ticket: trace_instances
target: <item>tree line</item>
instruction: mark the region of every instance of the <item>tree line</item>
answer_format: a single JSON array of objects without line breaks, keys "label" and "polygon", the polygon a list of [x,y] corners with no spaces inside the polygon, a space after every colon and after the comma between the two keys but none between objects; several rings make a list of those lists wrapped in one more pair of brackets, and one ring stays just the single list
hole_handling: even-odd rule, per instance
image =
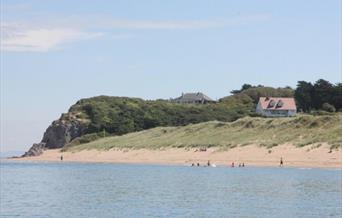
[{"label": "tree line", "polygon": [[299,110],[305,112],[310,112],[313,110],[324,110],[329,112],[342,111],[342,83],[333,84],[323,79],[320,79],[313,84],[309,82],[303,81],[298,81],[297,88],[295,89],[294,96]]}]

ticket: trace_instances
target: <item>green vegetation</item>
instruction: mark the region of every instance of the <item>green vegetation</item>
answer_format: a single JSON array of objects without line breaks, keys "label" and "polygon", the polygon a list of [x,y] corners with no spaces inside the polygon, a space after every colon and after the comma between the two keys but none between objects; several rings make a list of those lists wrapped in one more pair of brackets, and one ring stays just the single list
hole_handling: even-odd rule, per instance
[{"label": "green vegetation", "polygon": [[[342,111],[342,83],[338,83],[335,85],[323,79],[319,79],[313,84],[309,82],[303,81],[298,81],[297,88],[294,90],[289,87],[283,88],[277,88],[265,87],[261,85],[255,86],[248,84],[244,84],[240,90],[234,90],[230,93],[235,94],[232,96],[241,95],[246,95],[252,99],[254,103],[257,103],[259,97],[267,96],[272,97],[294,97],[296,101],[299,111],[308,112],[316,111],[321,110],[329,112]],[[231,96],[224,98],[221,100],[229,99]]]},{"label": "green vegetation", "polygon": [[157,149],[169,147],[219,147],[222,149],[227,149],[238,146],[245,146],[251,144],[255,144],[269,148],[286,143],[292,143],[297,146],[304,146],[314,144],[328,143],[333,148],[338,148],[342,147],[342,113],[336,113],[333,115],[315,116],[311,115],[298,115],[297,117],[279,118],[271,118],[249,117],[242,118],[233,122],[224,122],[214,121],[178,127],[159,127],[151,129],[119,136],[106,137],[89,143],[77,145],[72,143],[65,146],[64,150],[75,151],[86,149],[102,149],[106,150],[114,148],[119,149],[123,148],[134,149],[148,148],[149,149]]},{"label": "green vegetation", "polygon": [[224,102],[215,104],[199,105],[182,105],[162,100],[154,101],[145,101],[141,99],[118,97],[101,96],[82,100],[72,107],[69,113],[76,113],[81,114],[86,119],[91,121],[87,123],[85,134],[105,131],[111,134],[120,135],[128,133],[161,126],[177,126],[214,120],[227,121],[232,121],[252,113],[255,105],[251,102],[242,102],[238,100],[229,102]]},{"label": "green vegetation", "polygon": [[204,104],[179,104],[164,100],[148,101],[136,98],[102,96],[85,99],[80,100],[70,108],[68,115],[62,116],[62,119],[73,117],[79,120],[84,120],[85,130],[84,134],[98,133],[104,131],[110,134],[119,135],[160,126],[179,126],[216,120],[224,122],[230,122],[246,116],[255,116],[254,112],[257,101],[260,96],[293,96],[293,90],[286,88],[285,89],[279,88],[277,89],[269,87],[252,87],[237,94],[220,99],[218,103]]},{"label": "green vegetation", "polygon": [[338,83],[334,85],[327,81],[320,78],[314,85],[309,82],[303,81],[299,81],[297,87],[295,91],[295,97],[298,109],[305,112],[309,112],[313,110],[323,110],[329,112],[342,111],[342,83]]},{"label": "green vegetation", "polygon": [[[149,129],[157,127],[172,127],[183,126],[191,124],[206,125],[210,127],[212,121],[218,121],[220,125],[231,125],[224,122],[231,122],[244,117],[260,117],[255,112],[255,108],[259,98],[264,96],[275,97],[295,97],[299,110],[306,112],[310,112],[312,115],[328,117],[336,111],[342,110],[341,106],[342,98],[342,88],[341,84],[333,85],[327,81],[320,79],[313,85],[307,82],[299,81],[297,89],[294,90],[289,87],[281,88],[266,87],[261,85],[255,86],[248,84],[244,84],[240,90],[232,90],[232,95],[219,99],[217,103],[203,104],[179,104],[164,100],[145,100],[137,98],[101,96],[81,100],[71,107],[68,113],[62,115],[60,120],[68,122],[76,121],[80,123],[82,131],[79,137],[72,140],[70,145],[77,145],[90,142],[102,137],[104,132],[108,135],[117,136]],[[290,137],[286,138],[286,135],[276,134],[275,139],[270,141],[267,136],[265,140],[255,138],[254,134],[258,134],[261,138],[266,135],[253,128],[244,128],[242,133],[231,134],[237,139],[232,139],[227,136],[224,136],[229,145],[224,146],[232,146],[251,143],[258,143],[270,147],[275,146],[291,139],[292,135],[289,132]],[[306,138],[301,136],[294,144],[303,145],[313,143],[316,141],[322,141],[322,137],[318,134]],[[287,119],[274,119],[273,121],[267,120],[272,125],[276,125],[277,122],[285,122]],[[253,122],[245,125],[256,125],[257,119],[246,118],[241,120],[247,121],[249,119]],[[297,128],[293,128],[293,134],[300,132]],[[270,131],[277,131],[270,129],[264,133],[273,135]],[[301,116],[294,119],[308,119]],[[217,142],[215,138],[212,144],[216,146]],[[220,139],[221,135],[216,139],[224,144]],[[207,146],[212,143],[204,141]],[[179,135],[174,135],[175,141]],[[210,122],[205,124],[199,124],[197,123]],[[168,132],[171,128],[166,128]],[[287,130],[290,131],[290,125]],[[257,141],[251,141],[252,138]],[[193,144],[201,144],[197,142]]]},{"label": "green vegetation", "polygon": [[244,84],[240,90],[234,90],[231,92],[233,95],[221,99],[221,101],[229,101],[231,97],[247,96],[248,97],[256,104],[258,103],[260,97],[293,97],[294,95],[294,91],[293,89],[289,87],[281,88],[265,87],[261,85],[255,86],[253,86],[249,84]]}]

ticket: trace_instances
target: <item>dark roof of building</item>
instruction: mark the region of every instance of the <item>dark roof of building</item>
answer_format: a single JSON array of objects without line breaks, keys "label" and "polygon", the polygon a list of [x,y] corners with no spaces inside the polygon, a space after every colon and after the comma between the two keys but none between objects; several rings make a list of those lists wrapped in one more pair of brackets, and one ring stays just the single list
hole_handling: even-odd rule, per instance
[{"label": "dark roof of building", "polygon": [[215,101],[206,95],[200,92],[196,92],[198,93],[187,93],[181,94],[183,95],[173,100],[189,101],[203,101],[201,100],[210,101]]}]

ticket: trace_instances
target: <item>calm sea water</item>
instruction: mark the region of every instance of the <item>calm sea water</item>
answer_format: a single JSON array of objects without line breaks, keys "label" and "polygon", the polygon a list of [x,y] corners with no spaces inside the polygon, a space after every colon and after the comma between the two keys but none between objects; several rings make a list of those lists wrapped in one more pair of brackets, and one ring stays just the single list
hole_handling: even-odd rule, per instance
[{"label": "calm sea water", "polygon": [[70,217],[196,217],[302,217],[342,217],[342,170],[306,169],[276,168],[237,168],[219,167],[215,168],[172,166],[140,165],[98,164],[64,163],[19,163],[2,161],[0,166],[1,174],[1,188],[0,217],[51,217],[55,218]]}]

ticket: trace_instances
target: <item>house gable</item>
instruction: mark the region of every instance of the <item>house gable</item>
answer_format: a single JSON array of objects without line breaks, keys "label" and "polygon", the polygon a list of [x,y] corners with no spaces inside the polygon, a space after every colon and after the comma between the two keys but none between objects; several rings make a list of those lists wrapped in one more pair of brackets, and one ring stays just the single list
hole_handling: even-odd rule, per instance
[{"label": "house gable", "polygon": [[289,98],[269,97],[260,97],[256,108],[256,112],[264,116],[271,117],[294,116],[295,115],[297,110],[294,98]]}]

